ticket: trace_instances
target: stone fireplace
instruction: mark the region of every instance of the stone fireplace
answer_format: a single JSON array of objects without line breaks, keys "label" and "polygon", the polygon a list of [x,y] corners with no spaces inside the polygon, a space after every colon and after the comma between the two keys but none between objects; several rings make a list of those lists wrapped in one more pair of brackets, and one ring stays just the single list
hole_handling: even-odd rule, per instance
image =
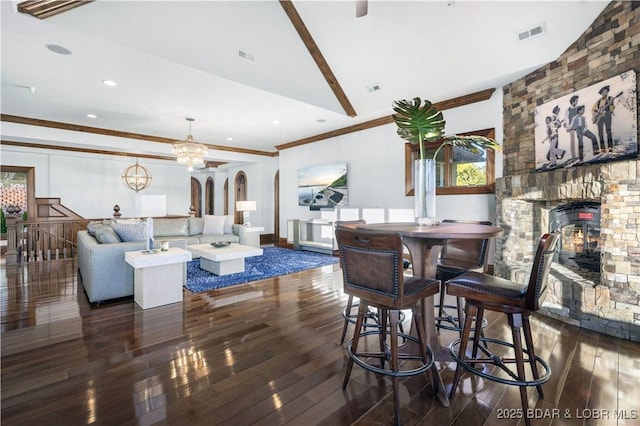
[{"label": "stone fireplace", "polygon": [[[597,256],[598,265],[593,272],[579,264],[554,262],[549,279],[546,297],[541,309],[542,313],[581,327],[640,342],[640,161],[633,160],[589,165],[545,172],[509,176],[496,180],[497,224],[504,229],[504,234],[496,241],[496,275],[523,282],[528,278],[535,249],[540,236],[559,224],[552,223],[554,214],[563,209],[568,210],[577,203],[587,206],[599,205],[598,211],[586,209],[579,217],[574,211],[567,216],[575,217],[577,225],[564,231],[576,240],[565,245],[565,251],[573,251],[568,257],[589,259]],[[579,218],[586,222],[588,218],[599,221],[587,229]],[[578,240],[578,227],[582,230],[582,244]],[[584,231],[591,235],[585,238]],[[589,247],[579,247],[586,243]]]}]

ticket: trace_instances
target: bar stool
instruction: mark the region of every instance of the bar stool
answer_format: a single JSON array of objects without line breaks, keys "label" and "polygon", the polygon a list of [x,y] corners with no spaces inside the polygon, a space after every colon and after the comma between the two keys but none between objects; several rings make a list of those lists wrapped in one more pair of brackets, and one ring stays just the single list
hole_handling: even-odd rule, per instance
[{"label": "bar stool", "polygon": [[[357,315],[352,313],[353,308],[357,308],[359,304],[353,302],[353,296],[349,295],[345,309],[342,315],[344,319],[344,323],[340,341],[340,344],[343,344],[346,336],[347,329],[349,324],[355,324]],[[336,221],[335,223],[336,229],[343,228],[352,229],[356,229],[357,225],[366,224],[366,220],[352,220],[350,221]],[[374,326],[378,327],[377,320],[374,315],[370,310],[364,320],[365,327],[370,325],[366,322],[370,319],[374,321]],[[342,267],[342,258],[340,258],[341,265]]]},{"label": "bar stool", "polygon": [[[519,386],[525,424],[530,426],[526,387],[535,386],[541,399],[543,398],[542,384],[549,380],[551,371],[548,363],[535,354],[529,320],[530,313],[538,310],[541,296],[546,289],[546,283],[558,239],[560,234],[546,234],[541,237],[536,252],[528,284],[521,284],[497,277],[476,272],[467,272],[446,282],[447,294],[465,298],[465,319],[461,337],[450,344],[449,350],[457,365],[450,394],[452,399],[457,387],[463,369],[486,379],[509,385]],[[512,343],[481,336],[481,324],[485,309],[506,314],[512,333]],[[486,344],[497,345],[507,349],[507,355],[513,354],[513,358],[501,357],[491,352],[488,347],[479,346],[480,341]],[[498,372],[506,372],[508,378],[489,373],[482,369],[477,368],[475,364],[492,364],[499,368]],[[469,337],[474,316],[476,329],[473,338]],[[471,357],[466,354],[467,345],[471,339],[472,345]],[[525,374],[525,363],[529,364],[532,373],[529,377]],[[522,347],[521,328],[524,333],[526,348]],[[544,375],[540,376],[538,369],[538,364],[545,370]],[[516,372],[507,365],[515,363]],[[478,357],[478,349],[485,355]]]},{"label": "bar stool", "polygon": [[[463,303],[462,298],[456,297],[456,306],[444,304],[446,290],[445,285],[447,281],[468,271],[486,272],[488,255],[489,239],[465,239],[448,241],[442,250],[437,263],[436,278],[442,282],[436,319],[436,326],[438,330],[443,329],[461,332],[463,319]],[[465,223],[487,225],[492,225],[491,221],[474,221],[445,219],[441,223]],[[446,309],[456,309],[457,317],[448,313]]]},{"label": "bar stool", "polygon": [[[407,276],[403,275],[403,245],[401,235],[394,233],[337,228],[336,233],[341,258],[345,293],[360,299],[354,334],[347,346],[348,361],[343,384],[343,390],[347,386],[354,362],[366,370],[377,374],[392,377],[395,421],[399,425],[399,405],[398,378],[410,376],[428,372],[433,384],[433,375],[430,369],[433,365],[433,355],[426,343],[426,334],[418,303],[424,298],[435,295],[438,291],[440,282],[432,279]],[[417,332],[417,338],[398,331],[400,321],[399,310],[412,309],[412,320]],[[362,331],[364,320],[369,306],[378,308],[380,327],[372,331]],[[418,344],[420,356],[399,353],[398,336]],[[378,335],[379,351],[358,351],[358,346],[362,337]],[[417,368],[414,361],[403,365],[404,369],[400,369],[400,360],[419,360]],[[372,364],[368,359],[378,359],[380,363],[379,367]],[[390,337],[387,343],[387,331]]]}]

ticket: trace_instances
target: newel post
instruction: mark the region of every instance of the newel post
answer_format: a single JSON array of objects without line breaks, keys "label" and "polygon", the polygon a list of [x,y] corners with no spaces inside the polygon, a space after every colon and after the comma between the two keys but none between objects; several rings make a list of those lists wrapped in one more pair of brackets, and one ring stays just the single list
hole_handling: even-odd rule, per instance
[{"label": "newel post", "polygon": [[6,261],[6,265],[18,263],[18,232],[19,226],[18,221],[22,222],[20,216],[12,216],[6,215],[7,235],[7,242]]}]

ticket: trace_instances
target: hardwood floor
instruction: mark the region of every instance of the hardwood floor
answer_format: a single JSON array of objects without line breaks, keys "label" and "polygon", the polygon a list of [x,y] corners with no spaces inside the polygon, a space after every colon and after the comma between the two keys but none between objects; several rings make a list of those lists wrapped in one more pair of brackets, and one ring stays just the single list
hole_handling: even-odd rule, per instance
[{"label": "hardwood floor", "polygon": [[[74,261],[50,261],[22,267],[2,267],[1,281],[2,355],[1,421],[3,425],[153,425],[393,425],[393,412],[390,381],[382,379],[355,366],[346,392],[341,389],[346,352],[339,343],[342,324],[341,311],[345,303],[339,266],[329,266],[202,294],[184,293],[184,302],[143,311],[131,300],[91,307],[78,280]],[[537,351],[552,367],[552,379],[544,385],[545,400],[530,390],[530,407],[538,409],[534,425],[640,425],[640,345],[580,329],[537,315],[531,320]],[[520,407],[517,388],[465,375],[449,407],[440,405],[424,375],[401,380],[401,417],[404,425],[515,425],[524,423],[512,417]],[[485,335],[496,338],[507,332],[506,321],[491,315]],[[455,363],[440,363],[443,381],[450,387]],[[443,344],[455,337],[449,332],[441,334]]]}]

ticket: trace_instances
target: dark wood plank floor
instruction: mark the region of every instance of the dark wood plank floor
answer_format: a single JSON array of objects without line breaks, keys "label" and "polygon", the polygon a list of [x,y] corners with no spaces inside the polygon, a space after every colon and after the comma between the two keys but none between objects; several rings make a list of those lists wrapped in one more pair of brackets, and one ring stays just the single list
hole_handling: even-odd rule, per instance
[{"label": "dark wood plank floor", "polygon": [[[286,425],[388,425],[393,423],[390,382],[355,367],[347,390],[341,390],[345,363],[345,349],[338,343],[342,325],[341,311],[345,303],[339,266],[331,266],[202,294],[184,293],[184,302],[143,311],[131,299],[101,306],[90,306],[78,280],[74,261],[54,261],[22,267],[2,267],[1,290],[2,371],[1,418],[3,425]],[[640,425],[640,345],[580,329],[542,316],[534,316],[532,323],[538,353],[548,360],[553,370],[551,381],[544,385],[545,400],[538,400],[536,392],[530,392],[530,407],[539,409],[535,425]],[[404,425],[515,425],[524,423],[513,416],[520,407],[518,389],[466,375],[449,407],[441,406],[424,375],[401,380],[401,417]],[[486,336],[498,337],[508,332],[504,319],[489,315]],[[439,363],[445,385],[450,387],[455,363]],[[449,332],[440,337],[445,344],[455,336]]]}]

